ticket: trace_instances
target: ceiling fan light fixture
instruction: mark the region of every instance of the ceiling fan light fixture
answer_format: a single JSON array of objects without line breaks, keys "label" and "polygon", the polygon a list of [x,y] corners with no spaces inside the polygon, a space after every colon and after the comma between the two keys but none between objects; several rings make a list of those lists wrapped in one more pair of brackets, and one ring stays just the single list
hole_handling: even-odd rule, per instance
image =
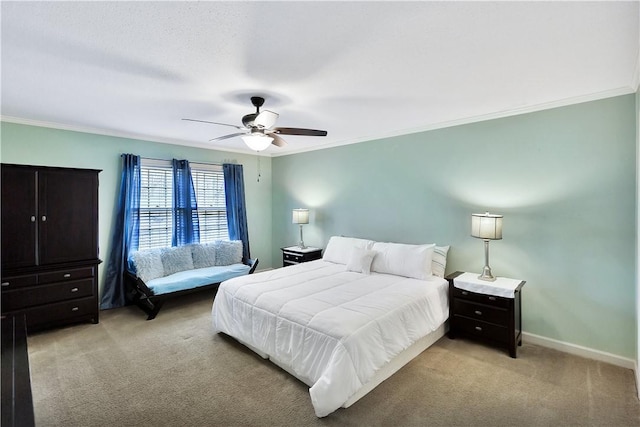
[{"label": "ceiling fan light fixture", "polygon": [[245,135],[241,136],[246,145],[250,148],[255,151],[260,151],[264,150],[269,147],[273,140],[272,136],[268,136],[263,134],[253,134],[251,135]]}]

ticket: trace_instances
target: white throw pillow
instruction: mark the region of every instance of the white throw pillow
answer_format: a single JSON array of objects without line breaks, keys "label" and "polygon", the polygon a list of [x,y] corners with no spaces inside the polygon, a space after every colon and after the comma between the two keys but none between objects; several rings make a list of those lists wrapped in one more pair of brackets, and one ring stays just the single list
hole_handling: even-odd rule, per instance
[{"label": "white throw pillow", "polygon": [[191,248],[194,268],[204,268],[211,267],[216,265],[216,244],[207,243],[205,244],[195,244],[191,245]]},{"label": "white throw pillow", "polygon": [[144,250],[132,252],[130,256],[130,259],[137,276],[145,282],[164,276],[164,270],[161,257],[161,249],[154,249],[152,250]]},{"label": "white throw pillow", "polygon": [[424,280],[432,275],[431,265],[435,244],[416,245],[376,242],[372,248],[377,254],[372,262],[371,270],[380,273],[390,274]]},{"label": "white throw pillow", "polygon": [[323,260],[346,265],[349,261],[353,248],[370,249],[374,242],[370,240],[365,239],[337,236],[332,236],[329,241],[323,255]]},{"label": "white throw pillow", "polygon": [[167,276],[181,271],[190,270],[194,268],[190,245],[184,245],[186,246],[171,247],[162,249],[161,256],[165,276]]},{"label": "white throw pillow", "polygon": [[215,242],[216,248],[216,266],[224,266],[241,263],[242,262],[243,250],[242,241],[238,240],[232,241],[220,240]]},{"label": "white throw pillow", "polygon": [[435,246],[433,254],[432,263],[432,274],[440,278],[444,278],[446,268],[447,256],[448,251],[451,246]]},{"label": "white throw pillow", "polygon": [[356,247],[354,247],[346,267],[347,271],[352,271],[366,274],[370,274],[370,270],[372,262],[376,254],[376,252],[372,250]]}]

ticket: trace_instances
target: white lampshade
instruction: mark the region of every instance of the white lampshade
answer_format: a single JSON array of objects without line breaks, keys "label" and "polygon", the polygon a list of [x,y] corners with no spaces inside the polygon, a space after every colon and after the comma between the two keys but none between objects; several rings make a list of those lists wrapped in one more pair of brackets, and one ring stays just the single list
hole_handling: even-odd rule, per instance
[{"label": "white lampshade", "polygon": [[471,235],[474,237],[489,240],[498,240],[502,239],[502,223],[503,215],[498,215],[490,214],[487,212],[484,214],[472,214]]},{"label": "white lampshade", "polygon": [[255,135],[244,135],[241,137],[248,147],[255,151],[261,151],[269,147],[273,140],[271,136],[260,134]]},{"label": "white lampshade", "polygon": [[294,209],[293,212],[292,219],[292,223],[295,224],[308,224],[309,222],[309,213],[308,209]]}]

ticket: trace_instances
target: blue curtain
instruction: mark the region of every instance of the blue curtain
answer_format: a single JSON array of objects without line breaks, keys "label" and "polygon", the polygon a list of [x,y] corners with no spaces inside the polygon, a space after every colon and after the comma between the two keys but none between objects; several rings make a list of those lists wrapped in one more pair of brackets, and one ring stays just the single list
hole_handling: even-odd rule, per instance
[{"label": "blue curtain", "polygon": [[172,246],[179,246],[187,244],[199,242],[199,226],[196,197],[192,179],[190,166],[187,160],[180,160],[172,159],[173,173],[173,219]]},{"label": "blue curtain", "polygon": [[227,217],[229,238],[232,240],[241,240],[243,243],[243,257],[245,260],[250,258],[250,254],[248,232],[246,210],[243,170],[242,165],[236,164],[223,164]]},{"label": "blue curtain", "polygon": [[127,303],[126,292],[123,275],[128,263],[128,256],[130,252],[137,250],[139,241],[138,231],[139,233],[140,181],[140,157],[132,154],[122,154],[122,172],[119,199],[115,214],[115,221],[110,254],[108,261],[104,289],[101,301],[101,309],[109,309],[123,306]]}]

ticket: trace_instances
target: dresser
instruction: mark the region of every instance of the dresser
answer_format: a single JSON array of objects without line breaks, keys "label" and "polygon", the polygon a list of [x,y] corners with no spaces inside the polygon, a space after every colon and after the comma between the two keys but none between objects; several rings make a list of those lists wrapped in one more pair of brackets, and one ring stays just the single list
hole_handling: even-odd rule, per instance
[{"label": "dresser", "polygon": [[297,264],[315,260],[322,258],[322,248],[311,247],[301,248],[298,246],[287,247],[281,248],[283,256],[283,265],[284,267]]},{"label": "dresser", "polygon": [[516,358],[517,346],[522,344],[522,329],[521,292],[526,281],[502,278],[498,278],[495,283],[477,279],[477,274],[460,272],[459,271],[446,276],[449,283],[449,291],[450,325],[448,336],[451,340],[460,335],[479,340],[500,347],[507,349],[511,357]]},{"label": "dresser", "polygon": [[85,321],[98,322],[98,294],[97,281],[99,260],[98,253],[98,170],[2,164],[1,200],[2,288],[2,315],[25,316],[28,332],[69,323]]},{"label": "dresser", "polygon": [[35,426],[34,410],[31,386],[25,321],[24,316],[2,316],[1,321],[1,391],[1,427],[15,426],[26,427]]}]

